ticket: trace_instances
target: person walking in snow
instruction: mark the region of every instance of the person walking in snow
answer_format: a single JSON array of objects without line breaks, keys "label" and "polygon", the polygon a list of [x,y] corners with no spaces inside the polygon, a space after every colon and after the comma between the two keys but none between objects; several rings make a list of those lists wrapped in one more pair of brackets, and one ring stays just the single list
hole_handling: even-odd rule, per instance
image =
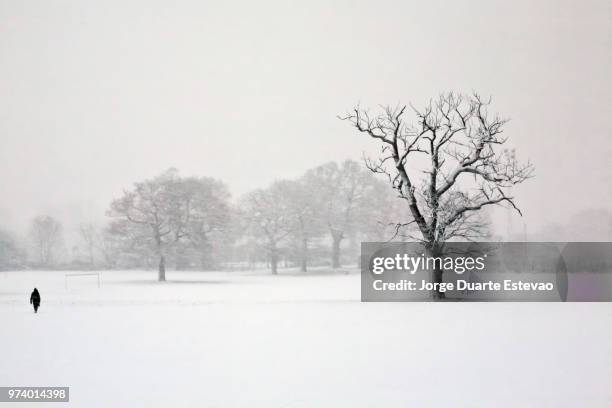
[{"label": "person walking in snow", "polygon": [[40,304],[41,298],[37,288],[34,288],[33,292],[31,293],[30,300],[30,304],[32,304],[35,312],[36,314]]}]

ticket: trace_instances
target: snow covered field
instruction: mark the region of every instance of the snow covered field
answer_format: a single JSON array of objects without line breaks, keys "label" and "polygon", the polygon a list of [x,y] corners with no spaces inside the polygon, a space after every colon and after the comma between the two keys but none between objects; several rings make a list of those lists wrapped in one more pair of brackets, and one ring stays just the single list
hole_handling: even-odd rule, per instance
[{"label": "snow covered field", "polygon": [[[262,272],[240,273],[168,272],[169,282],[157,284],[155,272],[103,272],[101,289],[97,288],[95,278],[72,279],[64,288],[64,272],[0,272],[0,358],[0,386],[70,386],[70,403],[52,406],[95,407],[426,407],[612,407],[612,304],[512,303],[359,303],[359,274],[266,275]],[[27,300],[34,285],[42,292],[40,313],[34,314]]]}]

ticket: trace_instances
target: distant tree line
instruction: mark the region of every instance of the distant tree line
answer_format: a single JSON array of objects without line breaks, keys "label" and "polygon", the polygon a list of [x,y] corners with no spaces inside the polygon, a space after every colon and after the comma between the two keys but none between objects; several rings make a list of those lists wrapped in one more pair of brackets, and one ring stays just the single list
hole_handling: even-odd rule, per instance
[{"label": "distant tree line", "polygon": [[400,202],[389,187],[359,163],[349,160],[342,163],[328,163],[311,169],[297,179],[276,181],[266,188],[256,189],[233,201],[225,182],[206,177],[184,177],[175,169],[170,169],[153,178],[137,182],[120,196],[111,201],[107,213],[107,225],[81,224],[76,231],[79,243],[69,251],[65,247],[64,231],[59,221],[48,215],[38,216],[32,221],[25,244],[7,232],[0,230],[0,269],[36,268],[76,269],[97,268],[111,269],[136,268],[157,269],[159,280],[165,280],[167,269],[198,270],[267,268],[275,275],[281,267],[294,267],[306,272],[310,266],[326,266],[334,268],[357,264],[360,242],[366,240],[387,240],[393,236]]}]

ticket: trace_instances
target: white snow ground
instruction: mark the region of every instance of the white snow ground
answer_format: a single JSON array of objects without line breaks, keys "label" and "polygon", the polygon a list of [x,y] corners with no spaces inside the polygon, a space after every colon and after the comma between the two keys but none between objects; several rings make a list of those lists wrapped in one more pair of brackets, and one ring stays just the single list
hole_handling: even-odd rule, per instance
[{"label": "white snow ground", "polygon": [[[295,274],[275,277],[261,273],[238,273],[168,272],[169,283],[156,283],[156,272],[117,272],[103,272],[103,286],[99,290],[91,277],[71,281],[68,291],[64,287],[64,272],[0,272],[0,386],[70,386],[70,404],[55,403],[53,407],[290,407],[612,407],[612,304],[512,303],[361,303],[358,273],[302,276]],[[33,286],[39,287],[43,300],[39,314],[33,313],[27,299]],[[41,405],[18,403],[18,407]]]}]

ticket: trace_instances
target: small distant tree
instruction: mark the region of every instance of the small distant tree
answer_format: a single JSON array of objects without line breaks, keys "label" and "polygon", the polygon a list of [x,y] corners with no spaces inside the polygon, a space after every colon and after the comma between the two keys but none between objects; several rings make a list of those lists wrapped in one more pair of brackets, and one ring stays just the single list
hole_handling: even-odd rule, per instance
[{"label": "small distant tree", "polygon": [[190,198],[192,214],[187,225],[187,236],[184,242],[187,252],[195,254],[195,259],[202,269],[209,269],[214,265],[216,252],[225,244],[231,240],[230,221],[233,215],[229,202],[230,194],[226,185],[220,181],[209,178],[187,178],[182,180],[181,187],[181,196]]},{"label": "small distant tree", "polygon": [[23,267],[24,259],[24,252],[12,234],[0,228],[0,270],[5,270],[19,268]]},{"label": "small distant tree", "polygon": [[46,215],[42,215],[33,219],[30,228],[30,236],[38,262],[42,266],[49,266],[55,261],[61,244],[63,240],[61,224],[53,217]]},{"label": "small distant tree", "polygon": [[79,235],[82,241],[89,264],[93,266],[95,262],[95,250],[97,243],[98,236],[98,232],[94,224],[90,223],[84,223],[79,226]]},{"label": "small distant tree", "polygon": [[344,239],[360,230],[364,224],[364,220],[371,218],[372,214],[371,210],[381,204],[374,193],[377,180],[363,166],[353,160],[348,160],[339,165],[333,161],[308,171],[304,177],[304,181],[312,197],[317,200],[317,211],[325,224],[331,239],[331,266],[338,269],[341,265],[341,246]]},{"label": "small distant tree", "polygon": [[295,220],[291,213],[286,194],[286,187],[283,182],[277,182],[268,188],[254,191],[246,195],[241,201],[240,210],[247,233],[251,236],[259,247],[264,249],[270,264],[272,274],[276,275],[278,271],[278,263],[282,245],[293,232],[295,227]]},{"label": "small distant tree", "polygon": [[[384,174],[391,185],[405,201],[411,213],[411,219],[405,222],[401,220],[397,224],[402,226],[416,225],[418,234],[411,237],[423,242],[431,255],[437,256],[443,252],[444,243],[452,239],[474,240],[486,233],[486,224],[478,212],[488,206],[505,204],[522,214],[509,191],[511,187],[531,177],[533,170],[532,164],[518,162],[514,150],[503,149],[508,139],[503,134],[507,119],[489,113],[491,100],[483,100],[478,94],[466,95],[447,93],[441,95],[422,109],[412,108],[413,119],[408,119],[408,106],[386,107],[374,115],[358,106],[341,119],[350,122],[355,129],[380,143],[382,153],[376,158],[367,160],[367,165],[372,172]],[[443,270],[435,270],[433,276],[433,282],[442,282]],[[443,293],[437,292],[433,295],[438,298],[444,297]]]},{"label": "small distant tree", "polygon": [[326,230],[325,222],[319,214],[316,191],[312,191],[306,179],[303,177],[297,180],[277,182],[276,187],[286,203],[287,219],[291,231],[291,235],[296,245],[301,272],[306,272],[308,267],[310,254],[310,248],[312,241],[324,234]]},{"label": "small distant tree", "polygon": [[122,251],[134,244],[134,240],[133,237],[127,237],[114,231],[108,226],[98,230],[94,241],[96,245],[96,248],[101,257],[103,265],[107,268],[113,269],[117,267],[119,263],[119,258]]},{"label": "small distant tree", "polygon": [[[204,240],[207,234],[224,222],[224,208],[228,208],[226,190],[222,184],[207,178],[180,178],[176,169],[171,169],[154,178],[133,184],[135,188],[124,192],[123,196],[113,201],[107,214],[113,218],[110,230],[130,239],[133,247],[146,248],[158,258],[158,281],[166,281],[166,258],[176,244],[190,240]],[[215,195],[215,190],[224,189],[222,193]]]}]

